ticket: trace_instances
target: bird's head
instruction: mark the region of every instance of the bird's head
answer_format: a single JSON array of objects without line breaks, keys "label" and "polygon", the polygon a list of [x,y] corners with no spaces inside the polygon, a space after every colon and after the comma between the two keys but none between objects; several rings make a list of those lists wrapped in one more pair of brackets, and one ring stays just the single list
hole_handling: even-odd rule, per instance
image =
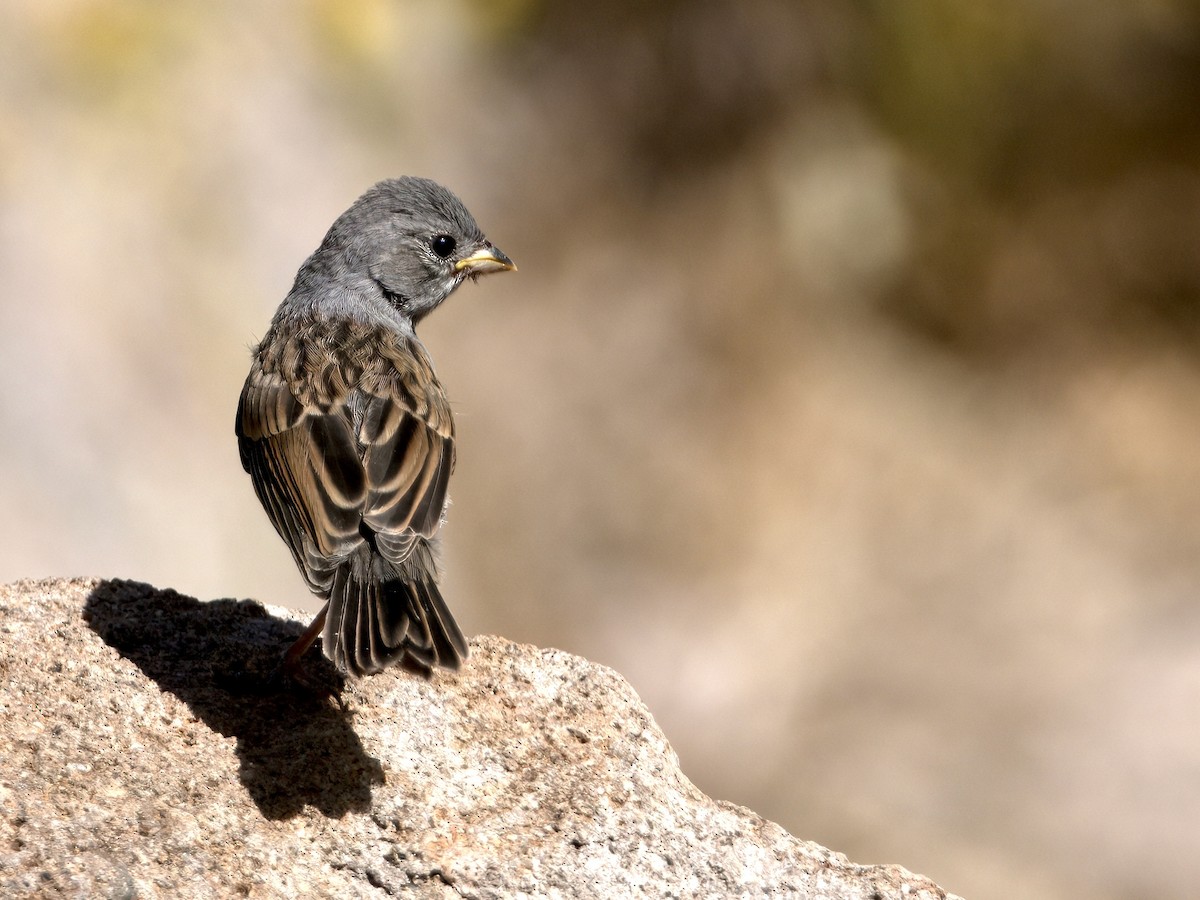
[{"label": "bird's head", "polygon": [[517,269],[512,260],[488,241],[471,214],[453,192],[430,180],[411,176],[380,182],[365,193],[334,223],[321,248],[335,251],[356,274],[364,274],[379,286],[388,302],[415,323],[439,305],[468,277]]}]

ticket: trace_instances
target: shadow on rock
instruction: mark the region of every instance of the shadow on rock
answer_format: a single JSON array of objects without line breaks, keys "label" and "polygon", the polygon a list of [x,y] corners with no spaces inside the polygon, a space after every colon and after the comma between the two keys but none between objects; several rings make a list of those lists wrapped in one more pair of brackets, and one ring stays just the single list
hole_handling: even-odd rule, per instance
[{"label": "shadow on rock", "polygon": [[[351,714],[320,693],[298,689],[265,690],[266,676],[279,661],[282,653],[303,630],[302,625],[274,618],[257,602],[228,600],[201,602],[174,592],[130,581],[105,580],[88,595],[83,617],[93,631],[164,689],[180,697],[212,730],[236,738],[241,780],[263,815],[274,820],[295,816],[307,804],[332,817],[370,809],[371,785],[384,782],[379,761],[367,755],[351,725]],[[325,682],[341,686],[340,679],[325,659],[314,654],[305,663]]]}]

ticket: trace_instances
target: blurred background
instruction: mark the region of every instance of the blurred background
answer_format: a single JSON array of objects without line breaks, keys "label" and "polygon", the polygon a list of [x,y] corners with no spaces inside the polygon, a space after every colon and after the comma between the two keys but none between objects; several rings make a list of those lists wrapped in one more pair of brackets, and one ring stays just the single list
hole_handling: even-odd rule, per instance
[{"label": "blurred background", "polygon": [[326,227],[373,181],[400,173],[425,174],[451,185],[521,272],[465,286],[422,330],[455,405],[461,442],[446,547],[447,595],[465,630],[570,650],[619,669],[647,701],[697,785],[863,862],[898,862],[969,898],[1193,897],[1200,867],[1200,14],[1196,2],[715,0],[632,2],[314,0],[252,3],[32,0],[0,5],[0,504],[0,579],[80,575],[131,577],[206,599],[232,597],[316,609],[239,466],[232,420],[252,347]]}]

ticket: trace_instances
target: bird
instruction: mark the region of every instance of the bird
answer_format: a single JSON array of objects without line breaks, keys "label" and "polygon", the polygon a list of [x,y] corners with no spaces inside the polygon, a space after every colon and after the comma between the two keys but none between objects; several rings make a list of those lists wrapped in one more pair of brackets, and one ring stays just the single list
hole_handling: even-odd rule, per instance
[{"label": "bird", "polygon": [[468,655],[468,643],[439,591],[438,542],[448,503],[447,487],[455,462],[455,428],[450,403],[415,327],[469,278],[516,269],[515,263],[488,240],[458,196],[427,178],[405,176],[376,183],[335,220],[316,251],[304,263],[255,350],[237,409],[235,429],[241,462],[270,521],[286,543],[309,589],[326,603],[286,653],[279,670],[292,674],[319,635],[324,655],[341,671],[355,677],[375,674],[397,663],[427,676],[436,668],[456,670]]}]

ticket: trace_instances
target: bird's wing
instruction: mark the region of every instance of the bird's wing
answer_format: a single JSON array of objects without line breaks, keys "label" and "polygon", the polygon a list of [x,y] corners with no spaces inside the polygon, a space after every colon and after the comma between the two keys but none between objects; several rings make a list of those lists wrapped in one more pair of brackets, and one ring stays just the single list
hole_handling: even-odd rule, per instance
[{"label": "bird's wing", "polygon": [[314,591],[327,595],[337,566],[365,542],[401,572],[426,554],[412,555],[418,541],[431,538],[440,526],[454,455],[453,424],[448,403],[420,343],[392,332],[349,322],[314,322],[282,341],[268,336],[254,362],[242,394],[236,426],[242,460],[269,515]]}]

